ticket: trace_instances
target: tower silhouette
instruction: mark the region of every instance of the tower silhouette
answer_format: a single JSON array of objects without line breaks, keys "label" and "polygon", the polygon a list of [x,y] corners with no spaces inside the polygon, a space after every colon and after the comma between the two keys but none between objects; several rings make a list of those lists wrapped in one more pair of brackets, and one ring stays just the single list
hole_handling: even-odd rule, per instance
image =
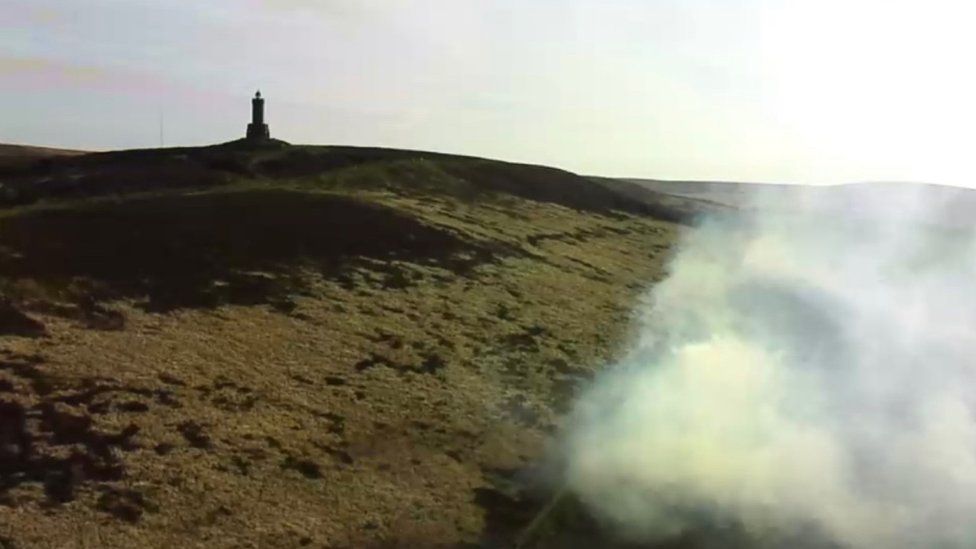
[{"label": "tower silhouette", "polygon": [[258,141],[270,139],[270,131],[268,126],[264,120],[264,105],[265,101],[262,96],[259,89],[252,100],[252,121],[247,125],[246,139],[250,141]]}]

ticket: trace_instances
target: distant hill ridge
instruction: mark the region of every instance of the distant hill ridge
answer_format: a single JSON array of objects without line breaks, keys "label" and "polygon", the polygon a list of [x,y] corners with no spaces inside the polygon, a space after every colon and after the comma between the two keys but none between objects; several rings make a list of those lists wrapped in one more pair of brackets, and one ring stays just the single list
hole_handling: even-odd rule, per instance
[{"label": "distant hill ridge", "polygon": [[829,185],[758,184],[750,183],[647,180],[643,179],[620,180],[648,191],[728,208],[774,212],[790,212],[803,211],[834,216],[851,216],[869,219],[884,217],[894,220],[901,219],[955,227],[972,227],[976,218],[976,192],[967,188],[935,184],[899,182],[869,182]]},{"label": "distant hill ridge", "polygon": [[33,157],[68,156],[84,154],[88,151],[34,146],[27,145],[7,144],[0,143],[0,157]]},{"label": "distant hill ridge", "polygon": [[8,144],[0,143],[0,169],[27,164],[40,160],[50,158],[76,156],[86,154],[86,151],[33,146],[28,145]]}]

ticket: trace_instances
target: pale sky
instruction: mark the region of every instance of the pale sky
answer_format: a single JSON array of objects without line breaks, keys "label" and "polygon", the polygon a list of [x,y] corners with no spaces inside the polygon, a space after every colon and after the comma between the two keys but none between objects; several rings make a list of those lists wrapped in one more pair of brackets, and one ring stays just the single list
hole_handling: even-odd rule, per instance
[{"label": "pale sky", "polygon": [[0,0],[0,141],[98,150],[158,146],[161,116],[166,146],[222,142],[242,136],[249,114],[249,98],[258,87],[267,98],[271,135],[295,143],[370,145],[443,151],[552,165],[587,174],[660,178],[822,183],[870,180],[909,180],[976,186],[976,77],[976,7],[965,1],[825,0]]}]

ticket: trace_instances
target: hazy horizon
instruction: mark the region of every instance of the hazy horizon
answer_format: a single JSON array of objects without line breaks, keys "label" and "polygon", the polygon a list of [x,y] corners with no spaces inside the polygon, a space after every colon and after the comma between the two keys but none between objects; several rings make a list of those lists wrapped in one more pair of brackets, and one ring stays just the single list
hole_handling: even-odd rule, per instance
[{"label": "hazy horizon", "polygon": [[974,9],[952,1],[829,1],[799,5],[785,0],[681,1],[593,0],[459,3],[442,0],[215,1],[206,3],[93,0],[82,7],[65,0],[38,0],[0,5],[4,31],[0,37],[0,98],[4,106],[0,142],[84,149],[158,147],[162,119],[166,146],[209,144],[242,136],[250,97],[258,87],[266,94],[272,135],[296,143],[342,144],[432,150],[559,166],[579,173],[649,179],[815,183],[863,181],[912,181],[972,186],[976,179],[966,154],[976,116],[974,79],[961,70],[975,41],[966,28]]}]

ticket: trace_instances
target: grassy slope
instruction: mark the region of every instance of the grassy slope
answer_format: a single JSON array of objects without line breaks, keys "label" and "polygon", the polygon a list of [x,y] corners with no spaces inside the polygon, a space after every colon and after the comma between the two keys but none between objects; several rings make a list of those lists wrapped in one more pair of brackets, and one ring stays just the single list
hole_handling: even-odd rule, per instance
[{"label": "grassy slope", "polygon": [[527,523],[540,504],[522,490],[519,473],[540,459],[576,389],[622,347],[634,298],[662,275],[663,264],[687,211],[664,213],[653,205],[559,170],[421,153],[342,148],[294,148],[260,151],[220,148],[97,154],[0,173],[9,190],[0,217],[0,451],[0,539],[19,547],[447,547],[505,542]]}]

